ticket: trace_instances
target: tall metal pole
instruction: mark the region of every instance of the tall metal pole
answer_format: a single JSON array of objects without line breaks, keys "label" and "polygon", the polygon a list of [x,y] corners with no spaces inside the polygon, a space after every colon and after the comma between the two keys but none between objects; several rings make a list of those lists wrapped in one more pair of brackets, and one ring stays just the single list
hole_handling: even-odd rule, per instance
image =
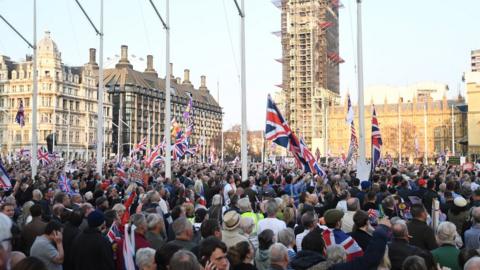
[{"label": "tall metal pole", "polygon": [[401,132],[402,134],[401,123],[401,105],[399,101],[398,110],[398,135],[399,133],[398,142],[399,147],[398,151],[399,159],[399,164],[402,164],[402,143],[401,141],[402,137]]},{"label": "tall metal pole", "polygon": [[241,12],[240,13],[240,36],[241,58],[241,161],[242,181],[248,181],[248,165],[247,137],[247,118],[246,95],[246,74],[245,39],[245,13],[244,0],[242,0],[240,8]]},{"label": "tall metal pole", "polygon": [[[221,117],[222,121],[221,130],[220,128],[221,136],[221,163],[223,166],[224,160],[224,142],[223,125],[223,117]],[[219,83],[217,80],[217,100],[219,107],[220,105],[220,94]]]},{"label": "tall metal pole", "polygon": [[357,0],[357,44],[358,66],[358,99],[359,121],[359,154],[358,163],[365,164],[365,114],[364,101],[363,68],[363,61],[362,38],[362,25],[361,0]]},{"label": "tall metal pole", "polygon": [[452,103],[451,123],[452,129],[452,155],[455,156],[455,126],[454,122],[455,122],[454,110],[454,106]]},{"label": "tall metal pole", "polygon": [[100,16],[99,51],[99,70],[98,93],[98,100],[97,117],[98,121],[97,130],[96,160],[96,170],[98,174],[102,175],[103,165],[103,158],[102,151],[104,143],[104,115],[103,111],[104,101],[103,63],[103,36],[104,38],[103,25],[104,1],[100,0]]},{"label": "tall metal pole", "polygon": [[[53,120],[53,130],[52,134],[53,134],[52,153],[55,153],[55,148],[56,136],[55,134],[57,121],[56,123],[56,105],[57,103],[56,94],[55,92],[54,99],[54,103]],[[54,91],[56,91],[55,89]]]},{"label": "tall metal pole", "polygon": [[70,127],[71,123],[70,123],[71,121],[70,108],[69,106],[68,112],[67,135],[67,161],[71,160],[70,159]]},{"label": "tall metal pole", "polygon": [[166,63],[165,61],[166,69],[166,81],[165,94],[166,98],[165,103],[165,119],[164,134],[166,139],[165,156],[165,178],[171,178],[171,134],[170,130],[171,120],[171,94],[170,87],[171,81],[170,79],[172,70],[170,70],[170,34],[169,11],[169,0],[166,0],[166,28]]},{"label": "tall metal pole", "polygon": [[427,104],[425,101],[424,108],[424,160],[425,164],[428,164],[428,150],[427,133]]},{"label": "tall metal pole", "polygon": [[32,108],[32,148],[31,152],[32,160],[31,158],[32,176],[33,180],[37,173],[38,158],[37,153],[38,144],[37,141],[38,140],[37,135],[38,137],[37,128],[37,107],[38,89],[37,52],[37,34],[36,19],[37,21],[36,14],[36,0],[34,0],[33,3],[34,8],[33,15],[33,60],[33,85]]}]

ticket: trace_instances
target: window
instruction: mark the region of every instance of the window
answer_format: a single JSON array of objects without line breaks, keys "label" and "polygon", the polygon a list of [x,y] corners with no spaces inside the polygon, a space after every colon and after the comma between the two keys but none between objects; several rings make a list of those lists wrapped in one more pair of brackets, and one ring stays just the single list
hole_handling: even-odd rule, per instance
[{"label": "window", "polygon": [[76,110],[79,111],[80,109],[80,102],[77,101],[76,104]]},{"label": "window", "polygon": [[77,132],[79,131],[75,132],[75,142],[79,142],[80,141],[79,132]]}]

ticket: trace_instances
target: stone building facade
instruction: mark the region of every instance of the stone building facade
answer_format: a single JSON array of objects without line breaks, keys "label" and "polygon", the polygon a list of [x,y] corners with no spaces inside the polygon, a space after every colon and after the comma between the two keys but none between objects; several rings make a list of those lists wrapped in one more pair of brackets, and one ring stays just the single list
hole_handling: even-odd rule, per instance
[{"label": "stone building facade", "polygon": [[[84,158],[92,158],[95,153],[97,110],[98,65],[95,60],[95,49],[90,49],[90,55],[89,62],[82,66],[68,66],[63,64],[60,51],[56,44],[52,39],[51,34],[47,31],[37,45],[38,83],[37,115],[38,125],[38,146],[46,146],[46,137],[53,133],[57,134],[55,152],[60,153],[65,159]],[[30,149],[32,137],[31,123],[32,115],[33,71],[32,57],[27,55],[25,60],[16,62],[6,56],[0,56],[0,140],[1,146],[0,150],[2,154],[13,153],[22,149]],[[104,115],[105,131],[105,153],[110,152],[111,142],[111,135],[112,105],[109,94],[105,93]],[[14,121],[21,101],[23,101],[25,113],[25,124],[23,128]]]},{"label": "stone building facade", "polygon": [[[128,154],[131,146],[146,136],[148,145],[157,145],[163,140],[165,117],[165,78],[159,78],[153,67],[153,56],[147,55],[147,68],[143,72],[135,70],[133,66],[128,59],[128,47],[124,45],[121,48],[121,58],[114,68],[105,70],[105,77],[104,81],[113,103],[113,131],[112,138],[114,146],[113,150],[116,154],[119,150],[124,155]],[[190,143],[194,145],[205,145],[205,149],[209,149],[213,143],[213,138],[218,137],[222,129],[222,109],[210,93],[206,85],[206,77],[201,75],[201,85],[196,89],[190,81],[190,71],[185,68],[183,81],[179,78],[171,77],[171,116],[183,129],[185,126],[183,116],[191,95],[193,99],[193,112],[194,128]]]}]

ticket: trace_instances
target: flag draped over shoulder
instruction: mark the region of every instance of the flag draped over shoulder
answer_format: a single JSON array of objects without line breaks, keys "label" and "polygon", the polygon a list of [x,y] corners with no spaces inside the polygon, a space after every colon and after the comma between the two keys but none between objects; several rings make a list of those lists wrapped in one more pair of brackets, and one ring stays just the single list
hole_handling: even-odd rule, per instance
[{"label": "flag draped over shoulder", "polygon": [[371,167],[372,171],[374,170],[380,159],[381,155],[381,148],[382,144],[383,144],[379,127],[378,119],[377,119],[375,107],[373,107],[372,118],[372,138],[371,136],[372,144],[372,160]]},{"label": "flag draped over shoulder", "polygon": [[323,177],[325,173],[319,166],[315,158],[308,149],[303,139],[299,139],[292,131],[275,103],[272,99],[270,95],[268,95],[267,104],[265,136],[267,140],[272,140],[272,142],[289,150],[295,158],[296,162],[299,167],[303,168],[305,172],[314,172]]}]

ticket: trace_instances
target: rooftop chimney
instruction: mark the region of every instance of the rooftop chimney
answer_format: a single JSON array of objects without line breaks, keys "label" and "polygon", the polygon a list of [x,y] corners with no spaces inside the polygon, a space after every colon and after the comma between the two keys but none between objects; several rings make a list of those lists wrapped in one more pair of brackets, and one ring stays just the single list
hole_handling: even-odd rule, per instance
[{"label": "rooftop chimney", "polygon": [[182,82],[180,77],[179,77],[176,78],[176,82],[179,86]]},{"label": "rooftop chimney", "polygon": [[96,64],[96,49],[94,48],[90,48],[89,51],[89,64]]},{"label": "rooftop chimney", "polygon": [[146,66],[145,72],[156,72],[154,68],[153,67],[153,56],[151,55],[147,55],[147,68]]},{"label": "rooftop chimney", "polygon": [[121,48],[121,57],[119,61],[116,65],[116,68],[126,67],[133,68],[133,67],[130,63],[128,59],[128,46],[126,45],[122,45]]},{"label": "rooftop chimney", "polygon": [[208,88],[206,86],[206,77],[207,76],[203,75],[201,77],[201,87],[200,85],[199,90],[201,90],[208,91]]},{"label": "rooftop chimney", "polygon": [[191,84],[190,79],[190,70],[188,69],[184,69],[184,79],[183,84]]},{"label": "rooftop chimney", "polygon": [[173,74],[173,63],[169,63],[170,71],[170,79],[172,80],[176,79],[175,78]]}]

